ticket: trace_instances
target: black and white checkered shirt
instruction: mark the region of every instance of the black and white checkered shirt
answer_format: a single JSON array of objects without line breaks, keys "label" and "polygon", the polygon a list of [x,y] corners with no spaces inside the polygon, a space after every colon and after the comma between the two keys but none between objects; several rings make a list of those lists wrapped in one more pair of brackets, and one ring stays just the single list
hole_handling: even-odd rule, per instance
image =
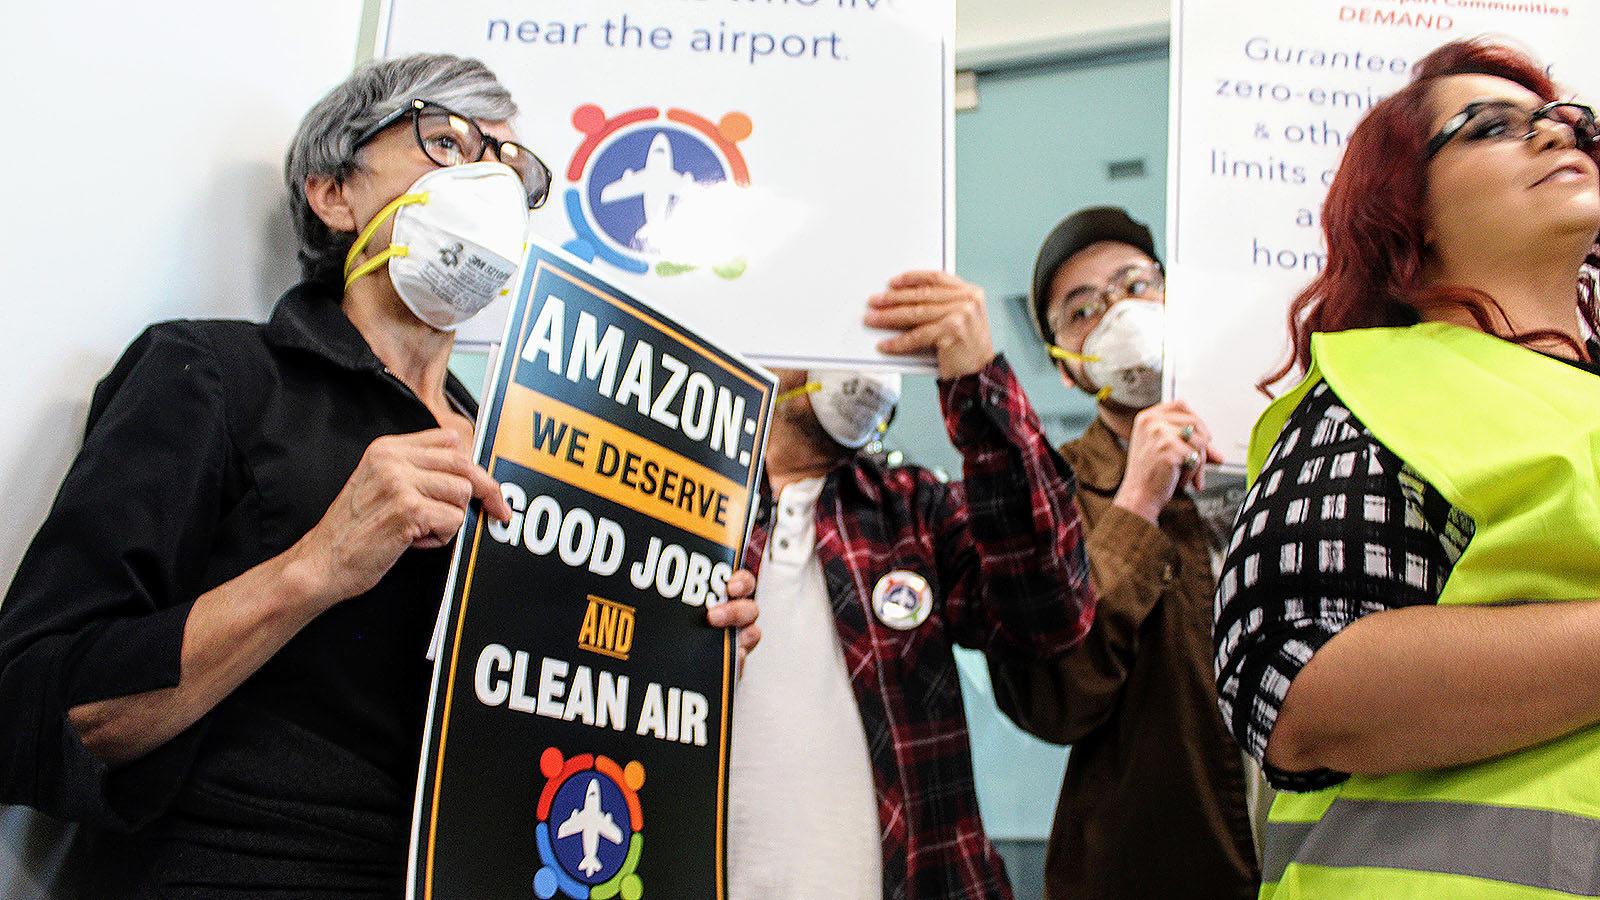
[{"label": "black and white checkered shirt", "polygon": [[[1450,571],[1474,532],[1474,523],[1372,435],[1323,382],[1313,389],[1291,415],[1240,511],[1218,587],[1214,638],[1220,708],[1236,740],[1260,761],[1288,686],[1319,647],[1358,618],[1381,610],[1437,602]],[[1336,784],[1348,776],[1327,770],[1293,774],[1266,767],[1269,782],[1284,790],[1316,790]]]}]

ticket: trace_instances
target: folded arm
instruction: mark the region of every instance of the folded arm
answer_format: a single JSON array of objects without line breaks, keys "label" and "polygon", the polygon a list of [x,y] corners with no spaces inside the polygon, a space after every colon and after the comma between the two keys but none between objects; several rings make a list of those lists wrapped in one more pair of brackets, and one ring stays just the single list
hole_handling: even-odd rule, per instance
[{"label": "folded arm", "polygon": [[1240,744],[1264,762],[1275,783],[1291,789],[1315,789],[1339,782],[1345,773],[1382,774],[1478,762],[1546,741],[1600,720],[1600,687],[1592,677],[1600,658],[1600,604],[1585,602],[1483,606],[1437,606],[1444,584],[1475,531],[1474,523],[1373,437],[1323,384],[1309,394],[1292,416],[1240,514],[1218,591],[1217,660],[1221,708]]},{"label": "folded arm", "polygon": [[[493,516],[507,514],[497,485],[468,461],[451,433],[441,429],[376,440],[320,522],[292,548],[240,574],[212,571],[212,549],[220,522],[240,496],[245,479],[232,452],[221,363],[199,332],[163,325],[139,338],[97,391],[84,445],[0,608],[0,702],[15,714],[0,735],[0,799],[37,806],[59,816],[125,827],[149,814],[186,768],[199,734],[193,726],[317,614],[339,601],[367,590],[407,547],[439,546],[453,537],[469,498],[478,497]],[[116,803],[109,788],[112,766],[136,773],[124,783],[143,785],[138,809]]]},{"label": "folded arm", "polygon": [[1323,645],[1290,685],[1265,750],[1265,762],[1279,769],[1297,772],[1320,768],[1360,774],[1390,774],[1478,762],[1538,744],[1600,721],[1600,642],[1600,602],[1566,602],[1500,606],[1417,606],[1374,613],[1353,623]]}]

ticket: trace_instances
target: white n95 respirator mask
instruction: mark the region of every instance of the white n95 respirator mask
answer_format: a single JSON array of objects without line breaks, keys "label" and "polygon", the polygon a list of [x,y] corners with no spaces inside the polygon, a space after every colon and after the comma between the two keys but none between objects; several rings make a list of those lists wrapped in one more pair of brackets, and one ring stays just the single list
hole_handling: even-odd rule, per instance
[{"label": "white n95 respirator mask", "polygon": [[821,427],[839,444],[853,449],[864,446],[880,433],[899,399],[901,390],[901,379],[899,374],[850,371],[817,371],[811,373],[804,389],[812,391],[812,407]]},{"label": "white n95 respirator mask", "polygon": [[1158,302],[1130,298],[1119,301],[1110,307],[1085,339],[1081,354],[1052,346],[1049,352],[1053,358],[1080,362],[1087,383],[1079,385],[1101,400],[1109,399],[1129,409],[1144,409],[1160,402],[1162,389],[1164,327],[1164,305]]},{"label": "white n95 respirator mask", "polygon": [[[431,170],[376,215],[363,229],[347,254],[345,287],[387,263],[390,278],[403,302],[420,320],[439,330],[452,331],[500,296],[514,274],[525,245],[527,225],[527,191],[513,169],[500,162],[480,162]],[[358,266],[356,260],[380,225],[391,215],[395,219],[389,247]]]}]

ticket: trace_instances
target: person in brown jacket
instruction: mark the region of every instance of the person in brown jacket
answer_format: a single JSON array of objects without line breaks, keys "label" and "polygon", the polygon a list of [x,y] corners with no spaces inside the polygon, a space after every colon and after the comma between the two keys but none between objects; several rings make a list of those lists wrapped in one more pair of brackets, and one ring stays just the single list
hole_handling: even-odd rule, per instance
[{"label": "person in brown jacket", "polygon": [[1093,627],[1081,647],[1052,663],[991,659],[993,688],[1001,710],[1027,731],[1045,740],[1072,746],[1047,852],[1044,893],[1047,899],[1254,898],[1261,877],[1253,823],[1261,776],[1236,748],[1219,715],[1212,665],[1211,633],[1213,569],[1222,531],[1209,526],[1196,501],[1204,485],[1204,463],[1220,461],[1205,425],[1181,400],[1161,402],[1164,281],[1150,231],[1119,208],[1093,206],[1061,221],[1045,240],[1034,268],[1032,300],[1037,324],[1066,384],[1096,395],[1099,413],[1082,437],[1060,448],[1078,478],[1076,497],[1087,532],[1091,578],[1101,599]]}]

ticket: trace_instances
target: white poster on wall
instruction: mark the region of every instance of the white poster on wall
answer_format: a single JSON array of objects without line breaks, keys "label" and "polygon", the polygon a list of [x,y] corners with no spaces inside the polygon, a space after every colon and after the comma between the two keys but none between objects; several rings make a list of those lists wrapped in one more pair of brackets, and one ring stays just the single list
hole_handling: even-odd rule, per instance
[{"label": "white poster on wall", "polygon": [[1446,40],[1495,35],[1547,64],[1554,79],[1581,103],[1600,101],[1600,57],[1591,50],[1600,12],[1589,4],[1500,0],[1369,0],[1364,4],[1326,0],[1174,0],[1168,220],[1169,260],[1167,369],[1170,395],[1185,399],[1208,422],[1228,465],[1243,469],[1250,428],[1268,400],[1254,385],[1288,358],[1287,306],[1326,262],[1320,218],[1326,187],[1339,163],[1345,138],[1367,110],[1406,83],[1413,63]]},{"label": "white poster on wall", "polygon": [[[533,216],[533,230],[596,266],[615,282],[720,343],[766,363],[925,369],[927,364],[883,357],[874,348],[884,334],[861,325],[866,299],[901,270],[953,266],[951,82],[954,0],[760,0],[616,0],[601,4],[571,0],[387,0],[379,13],[378,56],[442,50],[483,59],[512,91],[522,110],[514,128],[553,170],[551,197]],[[462,330],[464,341],[497,341],[504,316],[489,312]]]}]

